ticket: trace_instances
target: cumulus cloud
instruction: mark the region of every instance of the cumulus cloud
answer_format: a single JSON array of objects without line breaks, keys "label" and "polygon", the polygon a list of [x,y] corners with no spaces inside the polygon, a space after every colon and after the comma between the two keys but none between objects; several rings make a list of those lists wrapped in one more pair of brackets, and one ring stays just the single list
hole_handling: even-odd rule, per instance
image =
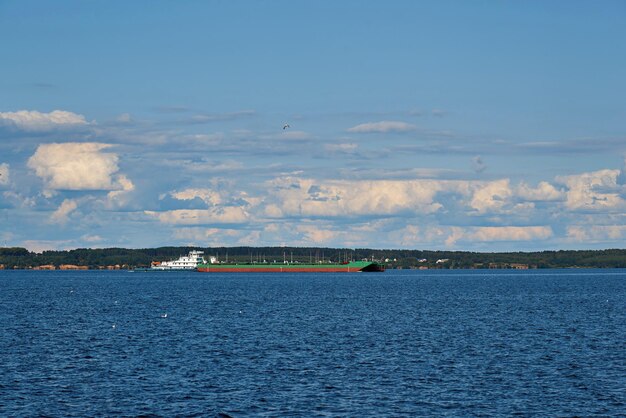
[{"label": "cumulus cloud", "polygon": [[373,122],[361,124],[355,126],[348,129],[347,132],[360,133],[382,133],[399,132],[397,133],[414,131],[416,128],[416,126],[411,124],[399,121],[381,121],[379,122]]},{"label": "cumulus cloud", "polygon": [[564,184],[567,188],[565,205],[567,209],[574,210],[617,210],[624,207],[625,203],[624,199],[619,195],[620,187],[617,181],[620,174],[620,170],[611,170],[607,169],[577,175],[563,176],[557,177],[557,182]]},{"label": "cumulus cloud", "polygon": [[519,184],[516,190],[517,196],[528,201],[557,201],[564,200],[565,196],[565,192],[556,188],[548,182],[543,181],[538,184],[536,188],[532,188],[532,187],[523,182]]},{"label": "cumulus cloud", "polygon": [[101,143],[54,143],[40,145],[33,156],[28,160],[28,167],[35,171],[36,175],[43,179],[47,189],[52,190],[110,190],[123,189],[129,185],[120,184],[121,177],[114,176],[118,169],[118,154],[102,151],[112,145]]},{"label": "cumulus cloud", "polygon": [[266,206],[266,215],[271,217],[290,216],[324,217],[395,214],[405,211],[425,213],[432,213],[442,208],[440,204],[433,202],[436,192],[440,190],[442,186],[438,182],[429,180],[413,181],[393,181],[389,180],[367,181],[328,181],[321,183],[311,179],[302,179],[290,177],[285,177],[271,181],[269,186],[271,203]]},{"label": "cumulus cloud", "polygon": [[[521,215],[534,209],[533,202],[516,202],[514,190],[507,179],[487,181],[445,180],[417,179],[413,180],[333,180],[319,181],[294,177],[281,177],[269,182],[266,188],[268,193],[264,200],[265,204],[265,215],[271,218],[278,218],[286,216],[321,217],[392,216],[415,214],[426,215],[445,211],[466,209],[466,215],[510,214]],[[447,208],[448,203],[459,206]]]},{"label": "cumulus cloud", "polygon": [[9,164],[5,163],[1,163],[3,164],[0,164],[0,185],[8,185],[10,181],[10,168]]},{"label": "cumulus cloud", "polygon": [[486,183],[477,189],[474,193],[471,202],[471,207],[475,209],[480,215],[488,212],[503,212],[510,202],[511,197],[513,193],[510,187],[508,179],[495,181]]},{"label": "cumulus cloud", "polygon": [[125,175],[121,174],[117,176],[116,183],[118,184],[120,189],[110,191],[107,195],[107,202],[108,206],[113,207],[122,207],[128,204],[130,200],[130,193],[136,188],[130,179],[125,176]]},{"label": "cumulus cloud", "polygon": [[211,189],[203,188],[190,188],[180,191],[176,191],[169,193],[172,197],[178,200],[193,200],[199,198],[209,206],[215,206],[221,204],[223,201],[222,195],[217,191]]},{"label": "cumulus cloud", "polygon": [[71,199],[65,199],[57,209],[50,217],[50,221],[54,223],[61,224],[65,224],[69,220],[69,216],[72,212],[76,210],[78,206],[76,201]]},{"label": "cumulus cloud", "polygon": [[26,131],[42,131],[67,127],[72,127],[88,125],[88,123],[83,115],[76,114],[68,111],[56,110],[49,113],[45,113],[34,111],[21,110],[16,112],[0,112],[0,126],[7,126]]},{"label": "cumulus cloud", "polygon": [[223,207],[234,206],[250,208],[259,204],[260,198],[248,195],[248,193],[233,186],[222,184],[218,181],[214,181],[213,188],[190,188],[178,191],[169,192],[169,195],[176,200],[187,201],[201,200],[208,207],[216,207],[221,206]]}]

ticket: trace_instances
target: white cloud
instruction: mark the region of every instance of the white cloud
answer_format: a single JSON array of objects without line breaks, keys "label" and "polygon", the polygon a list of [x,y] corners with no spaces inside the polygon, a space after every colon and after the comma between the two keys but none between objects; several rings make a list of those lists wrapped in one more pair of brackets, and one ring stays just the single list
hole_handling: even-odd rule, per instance
[{"label": "white cloud", "polygon": [[340,232],[327,229],[322,229],[317,226],[313,225],[300,225],[297,229],[297,231],[303,234],[304,238],[307,242],[311,242],[316,244],[327,243],[331,241],[336,238]]},{"label": "white cloud", "polygon": [[342,181],[338,180],[319,183],[315,180],[284,177],[271,181],[268,188],[270,194],[267,198],[266,215],[271,217],[294,216],[319,216],[323,217],[397,214],[404,211],[420,213],[433,213],[440,209],[441,205],[433,201],[435,195],[441,188],[441,184],[436,181],[427,180],[411,181],[392,181],[388,180],[366,181]]},{"label": "white cloud", "polygon": [[625,201],[619,195],[620,187],[617,182],[621,170],[614,170],[606,169],[593,172],[578,174],[580,175],[562,176],[557,177],[557,181],[567,186],[566,198],[565,205],[567,209],[574,210],[616,210],[625,207]]},{"label": "white cloud", "polygon": [[446,245],[450,246],[454,245],[458,241],[486,242],[501,241],[521,241],[544,240],[551,238],[553,235],[552,227],[548,226],[486,226],[482,227],[452,227],[448,237],[446,239]]},{"label": "white cloud", "polygon": [[223,201],[222,195],[218,192],[210,189],[204,188],[191,188],[180,191],[176,191],[169,193],[172,197],[178,200],[192,200],[198,198],[205,202],[209,206],[213,206],[220,205]]},{"label": "white cloud", "polygon": [[129,185],[120,184],[122,177],[113,177],[118,170],[118,154],[101,152],[112,145],[99,143],[55,143],[40,145],[33,156],[28,161],[28,167],[34,170],[37,176],[44,180],[46,188],[52,190],[110,190],[123,189]]},{"label": "white cloud", "polygon": [[166,162],[166,164],[179,167],[183,163],[188,170],[207,173],[212,172],[237,171],[245,168],[244,164],[238,161],[233,160],[211,161],[207,161],[178,160],[174,161]]},{"label": "white cloud", "polygon": [[77,209],[78,206],[76,201],[71,199],[65,199],[61,204],[57,210],[51,215],[50,220],[51,222],[59,224],[65,224],[69,220],[69,216],[73,211]]},{"label": "white cloud", "polygon": [[496,181],[486,183],[478,188],[474,193],[471,202],[471,207],[475,209],[480,214],[491,212],[504,212],[508,204],[510,204],[510,199],[513,193],[509,185],[509,179],[503,179]]},{"label": "white cloud", "polygon": [[91,235],[87,234],[80,237],[83,242],[92,243],[90,244],[97,243],[104,241],[104,240],[101,236],[97,235]]},{"label": "white cloud", "polygon": [[386,233],[392,245],[398,245],[405,248],[413,248],[424,245],[453,247],[459,243],[477,243],[539,241],[544,241],[553,238],[554,234],[551,226],[445,226],[426,223],[422,224],[420,220],[414,219],[413,223],[409,223],[400,229],[393,229]]},{"label": "white cloud", "polygon": [[130,198],[130,194],[135,188],[135,187],[131,180],[130,180],[125,175],[121,174],[117,176],[116,183],[122,189],[110,191],[107,195],[107,202],[109,206],[122,207],[129,203]]},{"label": "white cloud", "polygon": [[37,203],[37,199],[32,196],[27,196],[20,193],[16,193],[15,191],[3,191],[3,197],[9,202],[10,202],[17,207],[26,208],[32,208],[36,207]]},{"label": "white cloud", "polygon": [[571,241],[578,242],[597,242],[623,240],[626,239],[626,225],[572,225],[567,228],[567,236]]},{"label": "white cloud", "polygon": [[454,200],[463,207],[468,208],[466,215],[507,214],[521,215],[534,209],[534,204],[530,202],[515,203],[513,190],[508,179],[488,181],[442,180],[427,179],[405,180],[330,180],[318,182],[312,179],[303,179],[295,177],[281,177],[269,182],[266,188],[268,192],[264,200],[265,206],[265,215],[271,218],[278,218],[286,216],[325,217],[390,216],[416,214],[425,215],[447,210],[445,200],[438,195],[445,194],[458,196]]},{"label": "white cloud", "polygon": [[10,181],[10,168],[9,164],[5,163],[1,163],[3,164],[0,164],[0,185],[8,185]]},{"label": "white cloud", "polygon": [[0,112],[0,126],[5,125],[12,126],[25,131],[43,131],[58,128],[79,126],[88,124],[84,116],[66,111],[56,110],[49,113],[45,113],[34,111],[21,110],[16,112]]},{"label": "white cloud", "polygon": [[361,124],[355,126],[348,129],[347,132],[360,133],[378,133],[401,132],[407,132],[415,130],[417,127],[411,124],[399,121],[382,121],[378,122],[373,122]]},{"label": "white cloud", "polygon": [[470,236],[471,239],[481,241],[526,241],[538,239],[545,239],[549,238],[554,234],[550,226],[504,226],[502,227],[476,227]]},{"label": "white cloud", "polygon": [[256,206],[261,202],[261,198],[248,195],[248,193],[228,183],[220,184],[220,181],[213,181],[214,189],[206,188],[190,188],[179,191],[175,191],[168,193],[172,198],[183,201],[188,200],[201,199],[209,208],[224,208],[236,206],[244,208],[248,210]]},{"label": "white cloud", "polygon": [[516,190],[517,196],[528,201],[557,201],[564,200],[566,195],[563,190],[559,190],[549,183],[542,180],[535,189],[523,182],[519,184]]},{"label": "white cloud", "polygon": [[230,206],[230,207],[213,208],[204,210],[202,209],[183,209],[159,212],[151,211],[145,211],[144,213],[159,220],[161,223],[175,225],[192,225],[215,224],[238,224],[247,222],[249,217],[248,213],[241,207]]}]

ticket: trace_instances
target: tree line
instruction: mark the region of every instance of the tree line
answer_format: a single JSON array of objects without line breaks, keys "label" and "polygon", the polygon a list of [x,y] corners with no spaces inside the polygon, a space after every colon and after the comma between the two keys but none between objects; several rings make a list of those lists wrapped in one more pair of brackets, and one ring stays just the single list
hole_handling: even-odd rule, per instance
[{"label": "tree line", "polygon": [[92,249],[85,248],[59,251],[52,250],[35,253],[19,247],[0,247],[0,266],[6,269],[23,269],[46,265],[60,266],[65,265],[86,266],[91,269],[114,267],[125,268],[148,267],[154,261],[162,261],[175,259],[193,250],[204,251],[205,255],[217,257],[221,262],[297,262],[302,263],[341,262],[366,259],[382,262],[389,268],[573,268],[626,268],[626,249],[588,250],[566,250],[552,251],[487,253],[460,251],[404,250],[359,248],[353,249],[309,247],[166,247],[139,249],[114,248]]}]

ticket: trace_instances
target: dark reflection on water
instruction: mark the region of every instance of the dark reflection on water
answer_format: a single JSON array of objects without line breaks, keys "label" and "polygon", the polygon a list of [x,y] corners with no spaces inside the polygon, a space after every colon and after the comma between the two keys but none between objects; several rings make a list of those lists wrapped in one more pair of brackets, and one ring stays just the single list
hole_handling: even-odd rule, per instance
[{"label": "dark reflection on water", "polygon": [[525,272],[497,271],[395,271],[355,274],[256,274],[228,275],[192,273],[64,272],[0,271],[0,416],[70,415],[216,415],[221,412],[236,416],[332,416],[531,415],[560,416],[617,415],[626,411],[626,270],[544,270]]}]

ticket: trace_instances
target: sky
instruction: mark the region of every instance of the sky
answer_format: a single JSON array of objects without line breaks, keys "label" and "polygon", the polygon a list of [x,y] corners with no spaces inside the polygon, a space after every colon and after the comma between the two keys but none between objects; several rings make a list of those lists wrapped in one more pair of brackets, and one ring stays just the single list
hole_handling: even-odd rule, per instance
[{"label": "sky", "polygon": [[80,248],[184,246],[296,246],[483,251],[519,251],[626,248],[626,1],[288,1],[66,1],[0,0],[0,246],[21,246],[33,251]]}]

